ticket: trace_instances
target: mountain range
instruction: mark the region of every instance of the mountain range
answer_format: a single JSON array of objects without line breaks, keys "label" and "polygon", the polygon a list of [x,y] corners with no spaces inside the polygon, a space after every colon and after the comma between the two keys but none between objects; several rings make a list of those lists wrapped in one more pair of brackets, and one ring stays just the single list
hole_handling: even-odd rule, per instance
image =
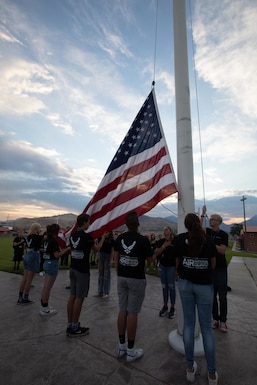
[{"label": "mountain range", "polygon": [[[65,229],[74,225],[77,216],[71,213],[57,216],[48,217],[30,218],[19,218],[13,221],[9,221],[8,226],[12,226],[14,230],[15,229],[24,229],[28,230],[32,223],[37,222],[44,228],[49,224],[55,223],[59,224],[61,229]],[[140,216],[140,231],[143,233],[152,233],[152,232],[156,234],[163,233],[163,228],[166,226],[171,226],[176,232],[177,226],[177,217],[172,215],[164,218],[158,217],[151,217],[146,215]],[[246,225],[251,226],[257,226],[257,215],[254,215],[253,217],[246,221]],[[224,223],[222,223],[220,227],[229,234],[231,226]],[[117,230],[122,231],[126,229],[125,225],[118,228]],[[244,225],[243,221],[240,223]],[[207,225],[208,227],[208,220]]]}]

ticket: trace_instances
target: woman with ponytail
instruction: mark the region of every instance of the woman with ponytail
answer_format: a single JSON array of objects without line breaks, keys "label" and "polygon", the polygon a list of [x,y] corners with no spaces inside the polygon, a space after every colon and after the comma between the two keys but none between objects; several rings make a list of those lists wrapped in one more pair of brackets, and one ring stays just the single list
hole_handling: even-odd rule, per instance
[{"label": "woman with ponytail", "polygon": [[194,341],[196,308],[197,308],[198,316],[202,335],[205,354],[208,370],[208,377],[209,385],[216,385],[218,382],[218,375],[216,371],[216,361],[215,342],[212,327],[213,284],[213,270],[216,264],[215,251],[215,246],[211,238],[205,232],[201,225],[200,220],[197,215],[193,213],[186,214],[184,222],[187,232],[178,235],[175,239],[174,244],[175,254],[177,258],[178,280],[178,284],[184,316],[184,322],[183,337],[187,367],[186,371],[187,381],[194,382],[197,365],[194,359]]}]

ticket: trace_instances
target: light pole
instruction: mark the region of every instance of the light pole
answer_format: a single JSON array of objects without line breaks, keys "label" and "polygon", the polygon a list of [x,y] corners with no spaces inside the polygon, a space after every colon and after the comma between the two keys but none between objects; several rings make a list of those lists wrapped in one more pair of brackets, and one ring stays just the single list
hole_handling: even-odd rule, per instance
[{"label": "light pole", "polygon": [[247,198],[243,195],[241,199],[239,200],[243,202],[243,207],[244,223],[244,248],[245,250],[245,245],[246,229],[246,224],[245,209],[245,201]]},{"label": "light pole", "polygon": [[245,201],[247,198],[243,196],[240,201],[244,202],[243,203],[243,207],[244,221],[244,231],[246,234],[246,224],[245,209]]}]

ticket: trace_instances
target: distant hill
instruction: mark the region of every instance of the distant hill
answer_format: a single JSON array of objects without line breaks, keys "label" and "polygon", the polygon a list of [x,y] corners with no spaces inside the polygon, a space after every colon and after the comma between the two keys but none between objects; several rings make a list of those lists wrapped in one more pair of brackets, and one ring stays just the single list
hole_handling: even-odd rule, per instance
[{"label": "distant hill", "polygon": [[30,227],[34,222],[38,222],[41,226],[42,228],[46,228],[46,226],[53,223],[57,223],[59,224],[61,229],[65,229],[68,227],[73,226],[76,221],[77,215],[76,215],[69,213],[70,214],[65,214],[57,216],[48,217],[28,218],[19,218],[13,221],[12,224],[13,228],[18,228],[26,230],[28,230]]},{"label": "distant hill", "polygon": [[[174,221],[171,221],[166,218],[151,217],[144,215],[139,218],[140,226],[139,228],[140,232],[146,234],[147,232],[150,236],[151,233],[155,233],[156,235],[161,234],[163,234],[163,228],[167,226],[171,227],[176,233],[177,225]],[[126,229],[126,225],[122,226],[117,229],[118,231],[122,231]]]},{"label": "distant hill", "polygon": [[[76,221],[76,215],[72,214],[64,214],[62,215],[49,217],[27,218],[19,218],[14,221],[10,222],[14,229],[21,229],[28,230],[33,222],[38,222],[44,229],[48,225],[54,223],[58,223],[62,229],[66,229],[68,227],[73,226]],[[163,218],[155,218],[144,215],[140,217],[140,233],[149,233],[153,232],[157,234],[158,233],[163,233],[163,229],[165,226],[169,226],[176,230],[177,224],[173,221]],[[117,230],[122,231],[126,229],[125,225],[118,228]]]},{"label": "distant hill", "polygon": [[[253,217],[246,221],[246,225],[253,226],[257,226],[257,215],[254,215]],[[243,222],[242,223],[243,225]]]},{"label": "distant hill", "polygon": [[[45,229],[48,224],[57,223],[60,225],[61,229],[65,229],[68,227],[73,226],[76,221],[77,215],[70,213],[57,216],[48,217],[30,218],[19,218],[13,221],[9,221],[8,225],[16,229],[20,228],[21,229],[28,230],[32,223],[37,222]],[[154,232],[156,234],[163,233],[163,229],[165,226],[169,226],[173,228],[176,233],[177,229],[177,217],[171,216],[163,218],[159,217],[151,217],[146,215],[140,216],[140,233],[150,233]],[[257,214],[250,219],[246,221],[246,225],[253,226],[257,225]],[[229,233],[231,226],[222,222],[221,229]],[[122,231],[126,229],[125,225],[118,228],[117,230]],[[240,223],[244,225],[243,221]]]}]

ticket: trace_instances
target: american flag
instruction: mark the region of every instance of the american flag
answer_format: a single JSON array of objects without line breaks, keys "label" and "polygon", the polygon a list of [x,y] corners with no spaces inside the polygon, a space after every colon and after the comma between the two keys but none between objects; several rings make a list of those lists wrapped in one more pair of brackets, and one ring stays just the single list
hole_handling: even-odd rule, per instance
[{"label": "american flag", "polygon": [[139,217],[153,208],[162,200],[168,196],[177,192],[177,186],[173,169],[160,120],[155,97],[154,89],[152,89],[136,117],[124,139],[119,147],[102,180],[95,194],[82,213],[90,214],[90,226],[88,230],[94,238],[101,236],[104,232],[113,230],[124,224],[125,218],[128,213],[132,211],[136,211]]}]

